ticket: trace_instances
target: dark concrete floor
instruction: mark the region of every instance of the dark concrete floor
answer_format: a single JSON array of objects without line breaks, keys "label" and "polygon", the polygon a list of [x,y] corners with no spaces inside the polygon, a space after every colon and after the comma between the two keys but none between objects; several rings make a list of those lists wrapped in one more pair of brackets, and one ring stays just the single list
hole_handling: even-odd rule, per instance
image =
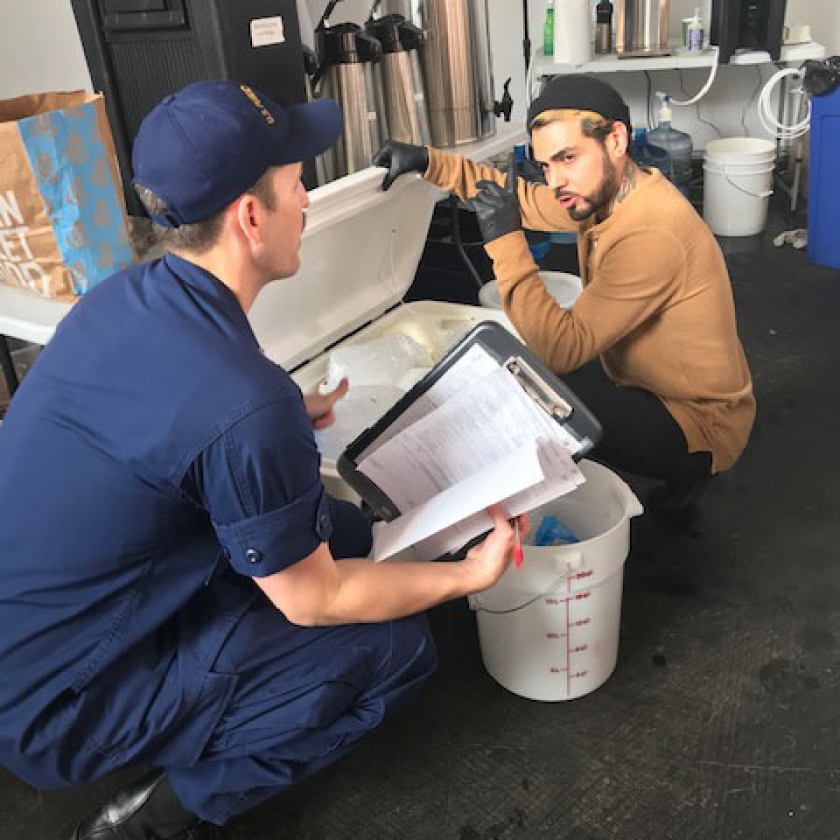
[{"label": "dark concrete floor", "polygon": [[[723,241],[737,300],[741,332],[753,372],[760,410],[751,446],[735,470],[717,479],[704,500],[695,533],[669,530],[648,515],[633,521],[631,552],[626,564],[619,658],[615,674],[596,692],[570,702],[540,703],[518,698],[495,683],[482,668],[473,616],[461,601],[435,610],[432,618],[442,658],[441,669],[405,714],[374,735],[343,762],[227,828],[230,840],[337,840],[399,837],[414,840],[833,840],[840,837],[840,517],[838,448],[840,272],[812,264],[804,252],[772,248],[771,237],[786,225],[776,213],[763,236]],[[71,791],[36,791],[0,770],[0,839],[51,840],[118,786],[124,775]]]}]

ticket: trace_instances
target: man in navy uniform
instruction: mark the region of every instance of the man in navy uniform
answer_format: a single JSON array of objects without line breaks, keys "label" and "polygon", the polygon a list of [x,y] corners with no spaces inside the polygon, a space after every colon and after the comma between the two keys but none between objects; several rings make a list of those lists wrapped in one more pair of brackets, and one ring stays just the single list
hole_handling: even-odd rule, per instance
[{"label": "man in navy uniform", "polygon": [[330,395],[304,397],[287,373],[263,356],[245,315],[266,283],[295,274],[308,201],[300,164],[334,144],[341,130],[340,111],[331,100],[281,107],[250,88],[227,81],[191,85],[160,103],[141,125],[134,147],[135,185],[161,232],[166,256],[114,275],[76,303],[20,388],[0,429],[0,762],[29,783],[42,787],[80,784],[135,764],[152,769],[71,830],[71,840],[166,840],[198,836],[195,832],[227,821],[340,758],[418,688],[437,664],[423,610],[494,584],[510,562],[513,532],[500,507],[489,509],[495,529],[456,563],[372,563],[369,524],[359,510],[325,495],[312,428],[328,424],[347,383]]}]

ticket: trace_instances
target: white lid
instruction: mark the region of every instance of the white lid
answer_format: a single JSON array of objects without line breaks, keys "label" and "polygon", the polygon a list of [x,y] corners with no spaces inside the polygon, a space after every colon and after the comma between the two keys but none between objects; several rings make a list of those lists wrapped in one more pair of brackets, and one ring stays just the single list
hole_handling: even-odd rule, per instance
[{"label": "white lid", "polygon": [[657,96],[660,97],[662,103],[658,115],[658,123],[667,122],[671,122],[672,118],[672,112],[668,104],[670,99],[669,95],[661,92],[657,92]]},{"label": "white lid", "polygon": [[415,176],[402,176],[387,193],[380,189],[384,170],[371,168],[312,190],[300,255],[301,267],[295,276],[274,281],[260,293],[248,316],[256,335],[267,356],[290,370],[378,316],[402,298],[413,280],[420,259],[438,191]]},{"label": "white lid", "polygon": [[[291,371],[397,304],[411,287],[421,258],[435,204],[443,194],[416,175],[401,176],[387,192],[381,191],[383,168],[370,168],[327,184],[312,191],[300,256],[302,266],[295,276],[274,281],[259,294],[248,316],[256,336],[267,356]],[[523,126],[506,124],[490,140],[455,149],[459,154],[484,159],[524,139]]]}]

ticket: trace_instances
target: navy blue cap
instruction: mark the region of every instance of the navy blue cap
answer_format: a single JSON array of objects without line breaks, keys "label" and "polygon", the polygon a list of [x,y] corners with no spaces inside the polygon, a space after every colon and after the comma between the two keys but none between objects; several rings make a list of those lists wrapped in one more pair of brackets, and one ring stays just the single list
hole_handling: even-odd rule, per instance
[{"label": "navy blue cap", "polygon": [[324,99],[287,106],[278,105],[254,89],[231,81],[194,83],[165,98],[143,120],[134,142],[132,160],[135,185],[143,185],[164,201],[168,208],[167,214],[153,216],[154,221],[166,228],[203,221],[219,212],[253,186],[269,167],[305,161],[318,155],[333,145],[340,135],[342,124],[341,110],[333,100]]}]

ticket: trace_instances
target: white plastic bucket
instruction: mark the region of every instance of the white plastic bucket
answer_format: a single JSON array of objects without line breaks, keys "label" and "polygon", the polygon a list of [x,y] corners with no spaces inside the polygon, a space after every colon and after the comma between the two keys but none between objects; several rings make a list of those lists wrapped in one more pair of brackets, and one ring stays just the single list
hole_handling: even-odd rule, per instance
[{"label": "white plastic bucket", "polygon": [[629,519],[644,512],[640,502],[624,481],[606,467],[584,459],[579,465],[587,481],[573,492],[546,505],[530,514],[535,530],[544,515],[554,515],[578,536],[579,543],[552,547],[523,546],[524,558],[521,569],[512,564],[495,586],[470,598],[470,604],[476,611],[480,649],[484,665],[493,678],[511,692],[530,699],[545,701],[564,701],[584,695],[601,686],[613,672],[617,661],[624,563],[629,550]]},{"label": "white plastic bucket", "polygon": [[772,193],[776,151],[774,143],[765,139],[740,137],[715,140],[707,145],[704,157],[704,192],[703,217],[714,233],[723,236],[746,236],[760,233],[766,225],[769,198]]},{"label": "white plastic bucket", "polygon": [[[565,272],[545,271],[539,273],[548,291],[561,307],[571,309],[582,290],[582,282],[579,276]],[[496,281],[493,280],[484,284],[479,291],[478,297],[480,305],[494,309],[502,309],[500,294]]]}]

